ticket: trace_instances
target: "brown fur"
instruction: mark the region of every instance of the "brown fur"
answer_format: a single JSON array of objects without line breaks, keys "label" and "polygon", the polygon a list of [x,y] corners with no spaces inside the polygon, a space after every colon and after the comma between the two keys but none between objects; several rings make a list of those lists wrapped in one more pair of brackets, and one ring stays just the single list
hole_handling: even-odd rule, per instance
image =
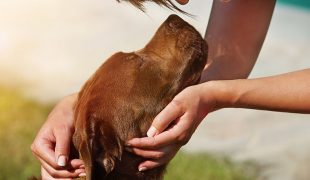
[{"label": "brown fur", "polygon": [[205,41],[195,29],[176,15],[171,15],[161,26],[148,44],[141,50],[129,53],[118,52],[107,60],[86,83],[80,92],[75,109],[75,131],[73,140],[74,144],[86,166],[87,180],[99,180],[103,179],[120,180],[157,180],[162,179],[165,167],[165,165],[154,169],[143,172],[138,172],[138,164],[146,159],[139,157],[124,150],[124,143],[128,140],[137,137],[144,137],[154,118],[173,98],[175,95],[188,86],[198,83],[207,58],[207,47]]}]

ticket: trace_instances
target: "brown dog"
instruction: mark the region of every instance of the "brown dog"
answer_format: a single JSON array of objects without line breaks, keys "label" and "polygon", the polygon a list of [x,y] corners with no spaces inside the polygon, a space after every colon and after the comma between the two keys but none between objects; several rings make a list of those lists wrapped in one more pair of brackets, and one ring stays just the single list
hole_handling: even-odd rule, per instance
[{"label": "brown dog", "polygon": [[146,136],[146,132],[150,126],[154,118],[173,98],[178,93],[188,86],[198,83],[203,69],[207,59],[207,46],[204,40],[198,32],[190,25],[176,15],[171,15],[160,27],[149,43],[141,50],[135,52],[127,53],[120,52],[115,54],[107,60],[87,82],[80,92],[75,110],[75,131],[73,140],[74,144],[85,164],[87,177],[86,180],[99,180],[103,179],[124,180],[132,180],[139,179],[143,180],[162,179],[165,166],[163,166],[143,172],[138,172],[138,164],[145,160],[124,150],[124,143],[128,140],[133,138]]}]

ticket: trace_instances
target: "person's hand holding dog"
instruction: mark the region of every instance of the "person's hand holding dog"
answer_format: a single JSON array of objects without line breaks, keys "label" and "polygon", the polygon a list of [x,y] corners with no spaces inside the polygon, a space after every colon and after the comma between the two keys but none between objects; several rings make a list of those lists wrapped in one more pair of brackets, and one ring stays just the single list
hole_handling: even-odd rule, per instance
[{"label": "person's hand holding dog", "polygon": [[69,157],[71,140],[74,129],[73,128],[73,109],[74,103],[76,99],[76,94],[65,98],[57,104],[53,110],[49,115],[46,121],[40,130],[35,139],[31,147],[33,153],[41,163],[41,175],[43,179],[62,178],[72,178],[82,176],[85,171],[83,165],[83,161],[79,159],[74,159],[70,160]]},{"label": "person's hand holding dog", "polygon": [[[148,137],[142,138],[136,138],[127,142],[127,150],[145,158],[150,159],[138,165],[139,170],[142,171],[156,167],[165,164],[171,160],[181,147],[187,143],[202,120],[208,113],[214,110],[216,101],[215,97],[212,93],[212,91],[207,91],[207,94],[201,89],[204,85],[200,85],[192,86],[187,88],[177,95],[155,118],[151,127],[147,133]],[[201,96],[203,92],[205,95]]]}]

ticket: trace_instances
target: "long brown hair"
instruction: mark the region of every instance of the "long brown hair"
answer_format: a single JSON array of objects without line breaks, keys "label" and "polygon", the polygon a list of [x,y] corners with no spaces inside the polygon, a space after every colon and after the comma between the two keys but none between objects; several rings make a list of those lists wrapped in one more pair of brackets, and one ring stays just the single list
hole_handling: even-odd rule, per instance
[{"label": "long brown hair", "polygon": [[142,11],[145,12],[145,7],[144,9],[143,3],[146,3],[144,2],[149,1],[154,2],[160,6],[163,6],[168,8],[172,10],[175,10],[184,14],[191,16],[190,14],[184,11],[179,8],[172,2],[170,1],[172,0],[117,0],[118,2],[125,1],[130,3]]}]

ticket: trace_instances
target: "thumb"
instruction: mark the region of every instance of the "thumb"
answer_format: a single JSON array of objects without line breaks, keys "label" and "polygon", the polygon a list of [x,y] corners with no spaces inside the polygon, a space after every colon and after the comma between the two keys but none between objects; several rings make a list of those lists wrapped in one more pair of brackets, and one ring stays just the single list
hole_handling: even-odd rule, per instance
[{"label": "thumb", "polygon": [[151,127],[150,128],[147,132],[147,136],[149,137],[153,137],[158,134],[165,130],[170,124],[178,118],[182,116],[184,113],[182,106],[182,102],[176,100],[172,100],[159,114],[155,117]]},{"label": "thumb", "polygon": [[57,165],[64,167],[67,165],[70,149],[70,145],[72,133],[71,129],[67,127],[61,127],[63,128],[58,128],[54,130],[54,135],[56,139],[55,152],[55,156]]}]

